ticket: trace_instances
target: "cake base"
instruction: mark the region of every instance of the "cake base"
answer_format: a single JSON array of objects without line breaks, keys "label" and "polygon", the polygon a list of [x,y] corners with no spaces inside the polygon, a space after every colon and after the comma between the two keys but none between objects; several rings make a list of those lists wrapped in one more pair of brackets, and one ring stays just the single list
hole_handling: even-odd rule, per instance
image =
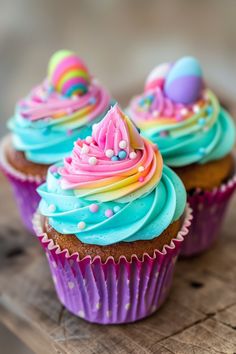
[{"label": "cake base", "polygon": [[215,187],[219,187],[232,176],[234,169],[234,159],[232,154],[228,154],[228,155],[221,159],[213,161],[203,164],[193,164],[186,166],[182,167],[174,168],[173,169],[183,182],[188,193],[192,190],[200,189],[204,191],[212,191]]},{"label": "cake base", "polygon": [[176,237],[180,229],[182,224],[181,219],[179,219],[168,226],[167,230],[164,230],[162,234],[156,237],[151,240],[142,240],[131,242],[121,242],[105,246],[102,246],[82,243],[75,235],[71,234],[65,235],[58,232],[53,228],[49,225],[48,219],[45,220],[44,230],[47,234],[48,238],[53,240],[56,245],[59,245],[61,250],[66,249],[68,250],[70,254],[77,252],[79,253],[81,259],[87,256],[91,256],[92,259],[96,256],[100,256],[103,263],[106,261],[108,257],[113,257],[115,261],[118,261],[121,256],[125,256],[128,261],[131,260],[132,255],[136,255],[138,259],[142,259],[144,253],[149,254],[152,258],[154,250],[162,251],[163,247],[170,244],[172,239]]},{"label": "cake base", "polygon": [[14,148],[11,140],[10,139],[9,143],[6,148],[5,152],[8,163],[16,170],[25,174],[26,175],[34,176],[38,176],[43,179],[45,179],[47,174],[47,172],[49,165],[47,164],[40,164],[32,162],[26,159],[25,154],[23,151],[19,151]]}]

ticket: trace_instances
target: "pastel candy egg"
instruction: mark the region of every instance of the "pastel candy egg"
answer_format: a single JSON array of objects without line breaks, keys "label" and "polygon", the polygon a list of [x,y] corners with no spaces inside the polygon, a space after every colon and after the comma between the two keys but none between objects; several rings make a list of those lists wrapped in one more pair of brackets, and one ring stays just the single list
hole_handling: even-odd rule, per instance
[{"label": "pastel candy egg", "polygon": [[162,89],[167,75],[171,68],[171,64],[169,63],[164,63],[154,68],[151,72],[147,78],[145,85],[145,91],[151,90],[157,88],[158,86],[161,90]]},{"label": "pastel candy egg", "polygon": [[90,75],[87,68],[81,59],[76,55],[72,52],[67,50],[60,50],[53,54],[49,62],[48,69],[48,77],[51,84],[56,91],[68,97],[75,95],[82,95],[88,91],[88,87],[90,82]]},{"label": "pastel candy egg", "polygon": [[183,57],[174,64],[171,69],[167,76],[164,86],[164,90],[167,97],[173,101],[178,103],[189,104],[194,102],[198,100],[203,87],[202,70],[198,60],[192,57]]}]

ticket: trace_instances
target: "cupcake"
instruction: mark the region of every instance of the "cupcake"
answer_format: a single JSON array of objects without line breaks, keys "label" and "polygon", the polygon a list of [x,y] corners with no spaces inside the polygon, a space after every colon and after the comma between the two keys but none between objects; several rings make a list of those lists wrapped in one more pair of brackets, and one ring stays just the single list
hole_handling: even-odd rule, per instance
[{"label": "cupcake", "polygon": [[46,178],[48,167],[68,155],[73,147],[73,142],[78,138],[84,138],[91,135],[92,125],[104,117],[111,104],[111,99],[106,89],[97,82],[90,74],[86,66],[81,59],[72,52],[66,50],[62,50],[55,53],[49,61],[47,78],[30,92],[28,96],[17,102],[15,113],[8,123],[11,134],[3,139],[1,146],[1,153],[0,160],[2,168],[11,183],[24,224],[30,231],[32,227],[32,216],[38,206],[39,198],[36,189]]},{"label": "cupcake", "polygon": [[64,159],[64,163],[59,163],[49,169],[46,183],[39,187],[38,191],[42,199],[34,219],[35,231],[46,253],[59,299],[70,312],[89,321],[104,324],[133,322],[149,315],[158,309],[164,301],[170,288],[175,262],[191,219],[189,208],[185,209],[186,201],[186,193],[182,182],[172,170],[164,165],[159,150],[147,140],[139,135],[138,130],[116,104],[109,111],[103,120],[93,127],[91,139],[80,139],[75,142],[71,156]]},{"label": "cupcake", "polygon": [[201,66],[195,58],[185,57],[176,62],[163,64],[154,69],[148,77],[145,84],[144,93],[132,99],[128,108],[129,115],[142,131],[143,135],[149,139],[158,146],[165,162],[168,166],[172,167],[182,180],[186,188],[189,202],[193,210],[193,220],[190,231],[189,236],[183,244],[182,255],[188,256],[195,255],[208,249],[216,240],[227,206],[235,188],[234,165],[234,158],[232,152],[235,141],[235,128],[232,117],[220,104],[216,96],[204,83]]}]

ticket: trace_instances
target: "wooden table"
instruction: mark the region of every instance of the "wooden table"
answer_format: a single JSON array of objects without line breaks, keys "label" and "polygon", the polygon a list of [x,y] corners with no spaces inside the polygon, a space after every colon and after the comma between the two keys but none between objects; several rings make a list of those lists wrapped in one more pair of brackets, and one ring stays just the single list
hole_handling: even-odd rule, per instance
[{"label": "wooden table", "polygon": [[56,296],[47,265],[46,259],[36,239],[25,231],[21,225],[7,184],[1,176],[0,181],[1,185],[0,194],[1,205],[0,222],[1,226],[0,239],[0,320],[24,342],[37,353],[47,354],[60,353],[81,353],[85,354],[96,353],[104,354],[109,353],[187,353],[236,353],[236,243],[235,232],[236,222],[235,217],[236,197],[232,202],[220,239],[211,251],[197,258],[189,260],[180,260],[177,265],[173,288],[166,304],[155,314],[147,319],[134,324],[120,326],[102,326],[90,324],[69,314],[60,304]]},{"label": "wooden table", "polygon": [[173,287],[168,300],[158,312],[150,317],[135,324],[111,326],[101,326],[88,323],[70,314],[58,301],[50,275],[46,259],[40,246],[35,238],[26,232],[21,224],[13,201],[10,195],[10,189],[2,175],[0,181],[0,278],[0,320],[35,352],[45,354],[62,353],[103,354],[110,353],[114,354],[136,353],[140,354],[155,353],[179,353],[183,354],[196,353],[236,353],[236,221],[235,217],[236,197],[233,199],[222,230],[220,239],[211,250],[199,257],[189,260],[180,260],[177,264]]}]

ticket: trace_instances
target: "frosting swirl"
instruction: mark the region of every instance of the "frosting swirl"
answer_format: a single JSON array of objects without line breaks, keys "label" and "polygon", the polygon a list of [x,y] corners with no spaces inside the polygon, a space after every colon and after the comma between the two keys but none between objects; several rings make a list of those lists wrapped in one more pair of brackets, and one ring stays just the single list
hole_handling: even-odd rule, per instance
[{"label": "frosting swirl", "polygon": [[[174,167],[197,163],[203,164],[209,161],[220,159],[226,155],[232,150],[235,140],[235,129],[232,118],[220,105],[214,93],[199,83],[201,78],[201,71],[198,71],[198,75],[197,85],[192,76],[191,76],[187,86],[183,70],[179,68],[182,60],[173,65],[170,65],[168,71],[165,63],[165,77],[161,80],[151,74],[150,76],[152,80],[148,79],[146,84],[144,93],[133,98],[128,109],[130,116],[140,128],[144,136],[150,138],[159,148],[166,164]],[[190,61],[191,66],[197,65],[195,61],[184,58],[185,67],[189,70],[187,65]],[[176,86],[175,79],[180,87],[180,93],[176,94]],[[160,72],[160,70],[154,69],[154,73]],[[171,81],[168,77],[172,77],[176,78]],[[174,98],[178,98],[179,102]]]},{"label": "frosting swirl", "polygon": [[102,245],[106,245],[122,241],[127,242],[138,240],[147,240],[159,236],[171,223],[179,218],[183,213],[186,201],[186,194],[181,181],[168,167],[164,166],[159,150],[147,140],[140,136],[136,128],[126,115],[125,116],[116,104],[98,125],[94,126],[92,135],[83,140],[78,140],[75,144],[72,155],[64,159],[64,165],[59,164],[51,167],[48,172],[47,182],[39,187],[38,191],[42,198],[40,205],[40,210],[43,215],[49,218],[50,225],[60,232],[66,234],[75,234],[83,243]]},{"label": "frosting swirl", "polygon": [[[13,133],[13,141],[14,147],[18,150],[24,151],[27,159],[33,162],[38,163],[52,164],[60,160],[69,154],[73,146],[73,142],[79,137],[83,138],[90,134],[92,124],[102,119],[105,114],[110,107],[111,101],[110,96],[104,87],[100,85],[97,81],[86,74],[85,65],[81,64],[81,60],[72,53],[67,51],[62,51],[64,55],[62,62],[55,62],[55,53],[52,58],[49,67],[49,77],[31,91],[28,96],[18,102],[14,116],[9,121],[8,126]],[[62,52],[56,52],[57,57]]]}]

